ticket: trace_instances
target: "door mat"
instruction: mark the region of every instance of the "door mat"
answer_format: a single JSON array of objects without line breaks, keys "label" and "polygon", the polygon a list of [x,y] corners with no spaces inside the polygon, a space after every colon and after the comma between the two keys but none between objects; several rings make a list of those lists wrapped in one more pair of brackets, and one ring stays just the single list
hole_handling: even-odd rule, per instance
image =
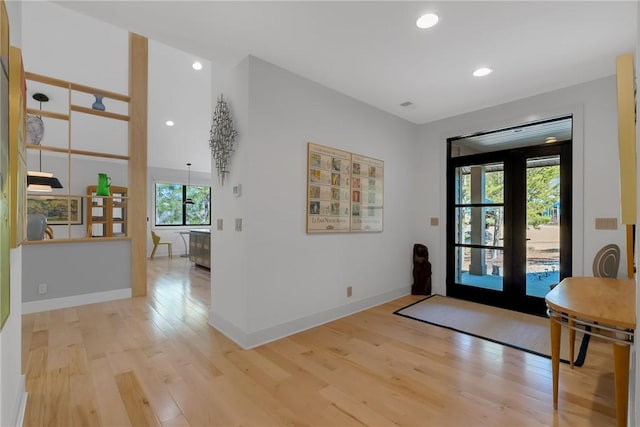
[{"label": "door mat", "polygon": [[[551,358],[550,334],[549,319],[545,317],[532,315],[440,295],[433,295],[395,311],[394,314],[426,323],[442,327],[548,358]],[[577,331],[575,348],[578,354],[574,362],[574,366],[582,366],[586,355],[590,335]],[[569,355],[568,330],[563,327],[560,356],[562,362],[568,363]]]}]

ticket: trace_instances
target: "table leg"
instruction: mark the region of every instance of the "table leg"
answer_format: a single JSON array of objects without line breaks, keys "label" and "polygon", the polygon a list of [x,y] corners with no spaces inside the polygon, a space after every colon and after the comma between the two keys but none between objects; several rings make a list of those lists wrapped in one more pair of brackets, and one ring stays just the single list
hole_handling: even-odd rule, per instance
[{"label": "table leg", "polygon": [[554,409],[558,409],[558,385],[559,375],[560,349],[561,331],[562,325],[558,322],[550,318],[551,353],[552,367],[553,397],[553,403]]},{"label": "table leg", "polygon": [[614,367],[615,390],[616,408],[617,427],[627,427],[628,394],[629,378],[629,368],[630,346],[626,345],[620,345],[613,343]]},{"label": "table leg", "polygon": [[575,317],[571,316],[570,316],[568,320],[569,328],[569,339],[570,361],[570,366],[572,370],[574,367],[575,341],[575,337],[576,333],[575,329],[573,329],[575,326]]},{"label": "table leg", "polygon": [[183,241],[185,249],[185,253],[180,257],[189,257],[189,252],[186,240],[183,233],[179,233]]}]

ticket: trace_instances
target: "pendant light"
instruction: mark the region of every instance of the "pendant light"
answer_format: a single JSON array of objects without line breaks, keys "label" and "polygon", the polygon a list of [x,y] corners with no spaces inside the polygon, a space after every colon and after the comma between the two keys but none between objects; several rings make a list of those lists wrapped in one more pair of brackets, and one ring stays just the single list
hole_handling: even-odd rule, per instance
[{"label": "pendant light", "polygon": [[[190,173],[191,163],[187,163],[186,165],[188,166],[188,179],[187,192],[190,186]],[[186,199],[184,202],[185,205],[193,205],[194,203],[192,199],[190,198],[186,198]]]},{"label": "pendant light", "polygon": [[[39,153],[39,171],[27,171],[27,191],[34,192],[52,192],[52,188],[64,188],[59,180],[52,175],[54,174],[47,172],[42,172],[42,151],[40,148]],[[44,126],[41,117],[32,115],[28,117],[27,130],[27,138],[29,143],[39,145],[44,132]],[[47,95],[40,93],[34,93],[33,98],[40,103],[40,110],[42,110],[42,102],[50,101]]]}]

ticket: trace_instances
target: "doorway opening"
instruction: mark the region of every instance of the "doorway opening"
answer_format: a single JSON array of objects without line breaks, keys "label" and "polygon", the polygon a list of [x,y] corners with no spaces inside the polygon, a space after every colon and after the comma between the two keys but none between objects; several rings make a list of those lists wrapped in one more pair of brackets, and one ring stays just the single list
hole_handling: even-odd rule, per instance
[{"label": "doorway opening", "polygon": [[544,297],[552,285],[571,274],[571,166],[572,118],[568,116],[496,131],[448,139],[447,191],[447,295],[529,313],[545,314]]}]

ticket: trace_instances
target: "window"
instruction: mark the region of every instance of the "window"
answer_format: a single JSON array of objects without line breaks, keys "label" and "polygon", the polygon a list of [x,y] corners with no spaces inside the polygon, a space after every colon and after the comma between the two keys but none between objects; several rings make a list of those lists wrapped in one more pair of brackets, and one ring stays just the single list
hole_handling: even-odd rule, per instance
[{"label": "window", "polygon": [[[161,183],[157,183],[155,187],[155,226],[162,226],[203,225],[211,225],[211,212],[210,210],[211,190],[209,186],[203,186]],[[194,204],[183,203],[184,201],[190,199]]]}]

